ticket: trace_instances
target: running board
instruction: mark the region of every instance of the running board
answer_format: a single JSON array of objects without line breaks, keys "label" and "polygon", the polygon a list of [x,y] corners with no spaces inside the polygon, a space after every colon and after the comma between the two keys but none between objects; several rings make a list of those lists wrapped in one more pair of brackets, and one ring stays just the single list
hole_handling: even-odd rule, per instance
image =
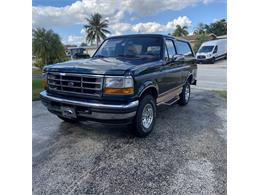
[{"label": "running board", "polygon": [[163,93],[162,95],[161,93],[157,99],[157,105],[161,105],[162,104],[167,105],[171,105],[177,101],[179,100],[179,94],[181,94],[182,90],[182,86],[175,88]]},{"label": "running board", "polygon": [[159,104],[156,105],[165,105],[169,106],[173,104],[179,100],[181,98],[178,97],[176,97],[166,102],[162,102]]}]

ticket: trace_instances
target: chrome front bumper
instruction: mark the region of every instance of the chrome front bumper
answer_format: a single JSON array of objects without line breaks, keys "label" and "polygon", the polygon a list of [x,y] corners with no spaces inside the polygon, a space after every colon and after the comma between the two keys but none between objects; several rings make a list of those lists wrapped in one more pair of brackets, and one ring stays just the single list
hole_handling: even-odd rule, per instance
[{"label": "chrome front bumper", "polygon": [[[40,93],[40,97],[43,103],[48,109],[51,112],[55,114],[60,115],[62,114],[61,106],[64,105],[68,106],[72,106],[77,109],[76,110],[77,117],[81,117],[89,119],[108,120],[117,120],[128,119],[133,118],[136,114],[136,110],[139,104],[138,100],[124,104],[109,104],[97,103],[86,101],[71,100],[71,99],[56,97],[50,95],[45,91],[44,91]],[[76,108],[80,108],[80,110],[78,109]],[[86,111],[83,110],[86,109]]]}]

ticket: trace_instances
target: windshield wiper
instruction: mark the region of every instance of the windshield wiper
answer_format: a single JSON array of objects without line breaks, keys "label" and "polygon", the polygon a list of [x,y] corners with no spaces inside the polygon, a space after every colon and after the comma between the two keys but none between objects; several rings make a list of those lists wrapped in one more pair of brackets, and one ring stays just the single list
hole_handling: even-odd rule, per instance
[{"label": "windshield wiper", "polygon": [[144,55],[140,56],[140,58],[151,59],[156,59],[160,57],[156,55],[157,56],[153,55]]},{"label": "windshield wiper", "polygon": [[119,54],[121,55],[117,55],[117,57],[121,57],[130,58],[137,58],[139,56],[133,55],[125,55]]}]

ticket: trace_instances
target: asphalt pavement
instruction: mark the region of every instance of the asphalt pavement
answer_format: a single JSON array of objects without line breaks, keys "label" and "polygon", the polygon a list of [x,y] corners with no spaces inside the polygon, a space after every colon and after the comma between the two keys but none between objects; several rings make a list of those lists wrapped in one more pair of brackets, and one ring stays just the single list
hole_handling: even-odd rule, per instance
[{"label": "asphalt pavement", "polygon": [[107,125],[90,122],[71,124],[62,121],[55,116],[49,113],[39,101],[32,102],[33,120],[32,139],[33,149],[32,160],[33,164],[32,173],[33,194],[161,194],[226,194],[227,171],[226,164],[227,155],[226,144],[226,101],[213,92],[193,87],[191,99],[187,106],[182,107],[177,104],[171,106],[159,107],[156,125],[154,131],[146,138],[135,138],[128,127],[116,125]]},{"label": "asphalt pavement", "polygon": [[198,78],[197,87],[201,88],[199,89],[216,90],[227,90],[227,60],[220,60],[213,64],[198,64],[198,68],[197,73]]}]

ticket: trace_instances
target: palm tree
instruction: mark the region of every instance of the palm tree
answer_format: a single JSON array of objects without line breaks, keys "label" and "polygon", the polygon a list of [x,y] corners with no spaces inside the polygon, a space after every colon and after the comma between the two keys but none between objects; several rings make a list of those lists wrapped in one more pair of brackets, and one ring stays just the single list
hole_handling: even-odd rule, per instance
[{"label": "palm tree", "polygon": [[189,28],[186,26],[181,27],[180,25],[177,25],[175,30],[172,35],[176,37],[187,36],[189,34],[187,30]]},{"label": "palm tree", "polygon": [[110,30],[109,32],[106,28],[108,28],[108,20],[103,20],[102,16],[98,13],[96,13],[92,15],[88,18],[86,19],[88,23],[89,24],[84,25],[84,27],[86,31],[87,34],[86,41],[91,43],[94,41],[96,41],[97,47],[101,39],[106,39],[106,34],[110,34]]},{"label": "palm tree", "polygon": [[205,34],[207,30],[207,25],[202,23],[199,23],[195,29],[194,32],[195,35]]},{"label": "palm tree", "polygon": [[218,36],[225,35],[227,34],[227,21],[226,19],[222,19],[217,21],[213,23],[211,23],[208,27],[207,32],[209,33],[213,33]]},{"label": "palm tree", "polygon": [[50,48],[49,42],[48,41],[50,34],[50,32],[43,28],[36,28],[38,29],[33,29],[33,34],[32,45],[33,53],[36,57],[40,58],[43,62],[43,63],[47,64],[48,58],[48,52],[47,52]]},{"label": "palm tree", "polygon": [[65,56],[65,52],[63,44],[61,42],[59,35],[55,33],[51,30],[47,30],[43,28],[35,28],[37,29],[33,29],[32,36],[33,36],[32,41],[32,49],[33,55],[35,55],[38,61],[41,61],[40,66],[41,69],[44,64],[54,63],[58,62],[63,61]]}]

